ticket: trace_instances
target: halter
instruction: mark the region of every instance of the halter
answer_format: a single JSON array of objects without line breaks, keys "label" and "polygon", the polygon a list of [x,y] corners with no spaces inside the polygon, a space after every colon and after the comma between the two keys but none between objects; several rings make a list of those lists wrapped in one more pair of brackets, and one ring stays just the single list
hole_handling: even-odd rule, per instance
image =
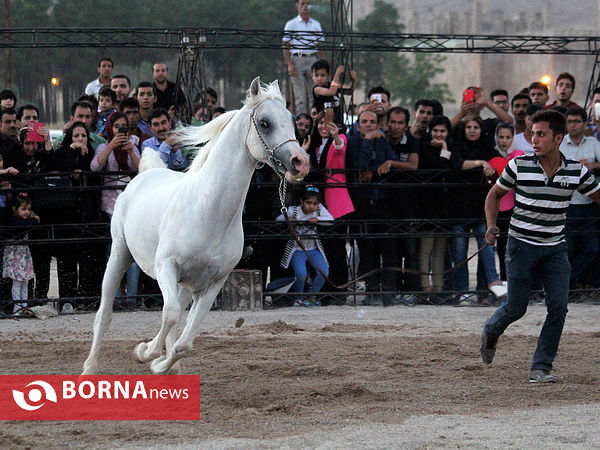
[{"label": "halter", "polygon": [[[275,170],[276,168],[276,172],[281,178],[282,176],[277,168],[284,169],[283,171],[285,174],[285,166],[281,160],[276,157],[274,153],[282,146],[290,142],[294,142],[298,143],[297,139],[289,139],[277,145],[272,149],[267,145],[260,132],[255,118],[255,112],[253,109],[250,114],[251,121],[256,131],[260,141],[265,149],[266,149],[268,162]],[[249,155],[251,159],[255,160],[257,159]]]}]

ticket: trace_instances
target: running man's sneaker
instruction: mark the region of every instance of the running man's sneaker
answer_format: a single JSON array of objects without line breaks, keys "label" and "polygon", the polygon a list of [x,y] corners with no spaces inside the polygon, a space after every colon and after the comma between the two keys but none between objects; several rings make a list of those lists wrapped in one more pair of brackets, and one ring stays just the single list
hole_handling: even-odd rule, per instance
[{"label": "running man's sneaker", "polygon": [[486,364],[491,364],[493,360],[496,350],[498,340],[498,336],[492,336],[486,332],[484,327],[481,338],[481,343],[480,352],[482,360]]},{"label": "running man's sneaker", "polygon": [[550,374],[550,371],[538,369],[532,369],[530,373],[529,382],[532,383],[554,383],[557,381],[556,377]]}]

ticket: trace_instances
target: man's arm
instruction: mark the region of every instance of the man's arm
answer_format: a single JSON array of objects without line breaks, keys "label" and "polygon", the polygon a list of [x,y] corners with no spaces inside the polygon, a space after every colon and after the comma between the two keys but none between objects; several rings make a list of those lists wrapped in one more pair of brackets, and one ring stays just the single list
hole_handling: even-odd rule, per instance
[{"label": "man's arm", "polygon": [[290,52],[289,47],[289,43],[285,42],[283,44],[283,54],[288,70],[289,75],[293,77],[296,73],[295,68],[292,61]]},{"label": "man's arm", "polygon": [[485,212],[487,225],[487,229],[485,237],[486,241],[489,245],[494,245],[499,234],[499,230],[496,224],[501,199],[508,191],[496,185],[494,185],[489,192],[486,198],[485,205]]},{"label": "man's arm", "polygon": [[593,193],[589,195],[589,197],[598,203],[600,203],[600,190],[598,190]]}]

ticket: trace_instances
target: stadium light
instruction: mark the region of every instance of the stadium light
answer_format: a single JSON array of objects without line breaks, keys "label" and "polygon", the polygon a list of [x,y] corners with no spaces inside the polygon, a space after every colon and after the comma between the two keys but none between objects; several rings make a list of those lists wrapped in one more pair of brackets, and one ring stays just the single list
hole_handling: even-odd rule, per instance
[{"label": "stadium light", "polygon": [[544,84],[547,85],[550,83],[551,79],[551,77],[547,75],[546,75],[542,77],[540,81]]},{"label": "stadium light", "polygon": [[55,87],[59,85],[60,81],[58,77],[52,77],[50,81],[51,81],[52,86],[56,86]]}]

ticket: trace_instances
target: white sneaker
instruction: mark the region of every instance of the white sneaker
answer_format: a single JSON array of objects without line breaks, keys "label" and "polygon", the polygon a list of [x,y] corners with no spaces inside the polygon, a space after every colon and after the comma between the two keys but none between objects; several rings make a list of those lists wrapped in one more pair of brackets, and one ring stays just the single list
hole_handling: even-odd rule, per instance
[{"label": "white sneaker", "polygon": [[497,300],[502,300],[506,297],[507,291],[507,287],[501,280],[497,280],[493,282],[488,286],[488,287],[491,292],[493,293]]},{"label": "white sneaker", "polygon": [[71,303],[64,303],[61,310],[61,314],[69,315],[74,313],[74,309]]}]

